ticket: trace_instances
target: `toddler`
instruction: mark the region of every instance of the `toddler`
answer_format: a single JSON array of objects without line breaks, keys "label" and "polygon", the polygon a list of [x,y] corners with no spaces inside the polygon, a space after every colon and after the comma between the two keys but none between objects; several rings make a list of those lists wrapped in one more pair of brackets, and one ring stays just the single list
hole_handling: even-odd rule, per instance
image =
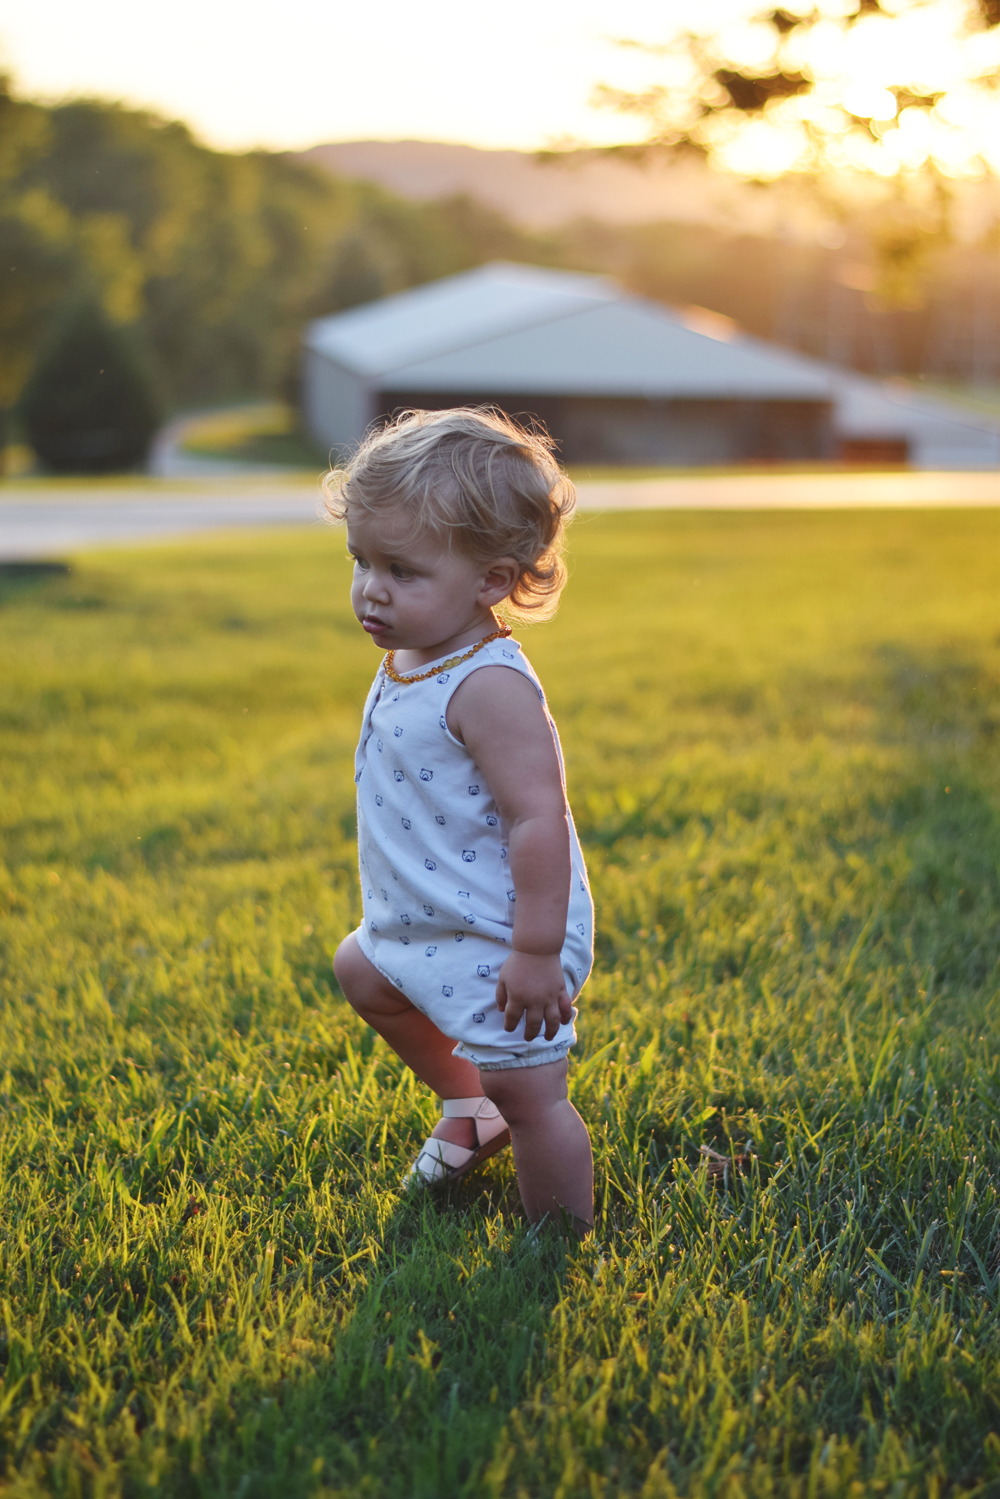
[{"label": "toddler", "polygon": [[567,1096],[567,1055],[575,1040],[574,1003],[593,965],[593,912],[585,866],[567,802],[559,743],[538,679],[495,609],[516,620],[552,615],[566,577],[560,546],[576,498],[547,441],[490,409],[409,413],[365,439],[348,471],[327,476],[327,510],[345,526],[353,562],[352,605],[362,627],[384,654],[366,703],[355,769],[363,922],[335,954],[335,975],[350,1004],[442,1100],[442,1117],[409,1170],[410,1184],[455,1179],[510,1142],[528,1220],[569,1217],[581,1233],[593,1223],[593,1175],[589,1133]]}]

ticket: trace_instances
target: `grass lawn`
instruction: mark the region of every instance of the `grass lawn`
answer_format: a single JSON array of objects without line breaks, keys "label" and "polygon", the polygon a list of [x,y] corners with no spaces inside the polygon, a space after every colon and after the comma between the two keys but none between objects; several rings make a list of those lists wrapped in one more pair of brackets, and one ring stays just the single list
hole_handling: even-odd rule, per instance
[{"label": "grass lawn", "polygon": [[[508,1152],[452,1192],[403,1201],[397,1183],[435,1113],[430,1100],[336,994],[330,955],[357,915],[351,760],[362,698],[378,656],[349,615],[342,539],[334,532],[278,531],[78,558],[69,576],[0,575],[0,995],[0,1439],[3,1495],[370,1499],[838,1496],[1000,1492],[1000,512],[954,511],[582,515],[572,535],[573,578],[557,622],[523,634],[563,730],[572,798],[594,881],[600,937],[571,1085],[596,1141],[599,1221],[596,1237],[575,1250],[522,1224]],[[699,1145],[727,1152],[750,1141],[752,1167],[722,1190],[706,1182]]]},{"label": "grass lawn", "polygon": [[244,405],[210,411],[189,418],[182,451],[198,456],[290,468],[304,468],[315,473],[326,467],[329,455],[304,433],[298,416],[288,405],[278,402],[252,402]]}]

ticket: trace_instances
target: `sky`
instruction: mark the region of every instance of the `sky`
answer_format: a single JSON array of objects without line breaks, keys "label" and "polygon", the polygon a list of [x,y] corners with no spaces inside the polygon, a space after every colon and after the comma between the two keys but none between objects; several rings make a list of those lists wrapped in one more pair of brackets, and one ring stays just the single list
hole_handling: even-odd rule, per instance
[{"label": "sky", "polygon": [[0,0],[0,66],[13,75],[18,93],[51,99],[84,93],[123,101],[186,120],[207,143],[220,148],[298,148],[329,140],[415,138],[530,150],[572,139],[601,145],[639,136],[640,125],[588,104],[599,80],[633,88],[652,76],[651,60],[613,45],[617,35],[656,37],[666,8],[661,0],[505,0],[501,7],[474,0],[353,0],[170,0]]},{"label": "sky", "polygon": [[[657,80],[667,84],[668,109],[675,109],[697,72],[675,52],[670,58],[615,45],[622,36],[655,44],[690,26],[694,2],[699,29],[717,26],[735,66],[756,66],[773,53],[776,33],[758,19],[754,0],[504,0],[503,5],[466,0],[169,0],[0,0],[0,68],[12,74],[18,92],[48,100],[83,94],[118,100],[188,122],[200,138],[219,149],[301,148],[327,141],[411,138],[526,150],[573,144],[604,145],[642,139],[648,127],[642,119],[593,106],[596,84],[637,91]],[[740,175],[776,176],[806,161],[817,129],[831,143],[828,167],[891,177],[932,159],[951,176],[980,175],[984,161],[1000,176],[1000,92],[968,81],[1000,72],[1000,27],[988,32],[969,24],[973,0],[882,0],[883,8],[846,30],[836,19],[856,9],[856,0],[817,0],[818,25],[790,37],[785,66],[803,69],[816,82],[812,95],[786,100],[736,135],[711,139],[715,164]],[[939,98],[931,112],[899,105],[889,86]],[[851,113],[887,121],[885,128],[845,130],[841,104]],[[788,0],[800,14],[808,0]]]}]

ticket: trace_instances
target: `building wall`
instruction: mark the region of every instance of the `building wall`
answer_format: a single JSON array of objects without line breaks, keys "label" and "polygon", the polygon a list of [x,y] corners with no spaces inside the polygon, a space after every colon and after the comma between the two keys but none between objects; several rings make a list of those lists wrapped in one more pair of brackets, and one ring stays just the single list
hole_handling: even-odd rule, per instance
[{"label": "building wall", "polygon": [[320,446],[329,449],[346,450],[359,441],[376,412],[376,403],[368,385],[361,377],[308,347],[304,351],[302,390],[304,418],[310,435]]},{"label": "building wall", "polygon": [[387,390],[378,395],[379,416],[408,407],[437,410],[460,405],[495,404],[516,418],[540,420],[558,443],[562,460],[571,463],[702,465],[725,464],[759,460],[804,461],[835,456],[830,404],[820,401],[720,400],[653,400],[589,397],[561,397],[508,394],[491,397],[488,393]]},{"label": "building wall", "polygon": [[865,444],[869,447],[868,461],[884,461],[883,455],[872,458],[871,449],[882,444],[884,450],[895,441],[897,448],[904,448],[912,466],[924,469],[961,470],[990,469],[1000,464],[1000,432],[993,422],[931,399],[909,387],[876,382],[850,373],[838,372],[834,375],[835,427],[842,447],[862,457]]}]

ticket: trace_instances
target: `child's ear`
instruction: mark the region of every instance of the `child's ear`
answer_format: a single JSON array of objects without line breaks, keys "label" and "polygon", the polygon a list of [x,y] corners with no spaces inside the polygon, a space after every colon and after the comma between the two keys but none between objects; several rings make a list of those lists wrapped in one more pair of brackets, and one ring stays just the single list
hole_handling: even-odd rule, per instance
[{"label": "child's ear", "polygon": [[491,607],[509,596],[515,587],[520,575],[520,565],[514,558],[502,557],[491,562],[485,573],[480,593],[480,602],[487,607]]}]

